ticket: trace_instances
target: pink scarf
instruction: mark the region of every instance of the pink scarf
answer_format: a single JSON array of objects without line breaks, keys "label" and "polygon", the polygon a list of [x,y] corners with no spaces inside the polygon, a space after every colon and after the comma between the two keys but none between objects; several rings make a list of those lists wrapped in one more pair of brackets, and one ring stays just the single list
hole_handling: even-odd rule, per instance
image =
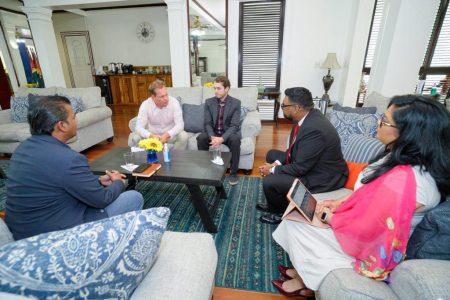
[{"label": "pink scarf", "polygon": [[356,259],[354,263],[354,270],[358,273],[373,279],[380,280],[386,279],[388,274],[403,260],[406,250],[412,218],[416,205],[416,187],[415,176],[410,165],[401,165],[396,167],[369,183],[364,185],[352,194],[349,199],[341,204],[336,211],[332,219],[331,225],[335,235],[344,252]]}]

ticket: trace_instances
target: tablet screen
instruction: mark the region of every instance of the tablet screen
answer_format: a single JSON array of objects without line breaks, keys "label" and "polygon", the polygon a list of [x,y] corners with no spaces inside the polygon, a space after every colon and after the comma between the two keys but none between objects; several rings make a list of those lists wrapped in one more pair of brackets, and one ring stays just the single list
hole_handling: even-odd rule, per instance
[{"label": "tablet screen", "polygon": [[291,195],[292,199],[295,203],[309,219],[311,222],[313,218],[316,206],[316,201],[312,195],[300,181],[298,179]]}]

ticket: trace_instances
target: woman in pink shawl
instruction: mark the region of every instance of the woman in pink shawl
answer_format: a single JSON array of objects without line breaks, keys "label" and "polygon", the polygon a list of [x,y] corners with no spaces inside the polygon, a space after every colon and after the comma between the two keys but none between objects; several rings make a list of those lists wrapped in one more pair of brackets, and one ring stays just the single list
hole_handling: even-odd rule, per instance
[{"label": "woman in pink shawl", "polygon": [[280,273],[288,280],[272,280],[273,285],[282,293],[288,296],[297,296],[312,297],[329,271],[340,268],[352,268],[360,274],[376,280],[385,280],[390,272],[403,260],[410,234],[426,212],[434,207],[450,195],[450,114],[443,105],[428,97],[417,95],[405,95],[392,98],[384,115],[379,122],[377,137],[386,147],[386,151],[366,168],[359,176],[352,194],[336,200],[325,200],[316,206],[316,216],[322,219],[332,227],[325,229],[294,221],[284,220],[272,235],[275,240],[289,255],[295,269],[279,266]]}]

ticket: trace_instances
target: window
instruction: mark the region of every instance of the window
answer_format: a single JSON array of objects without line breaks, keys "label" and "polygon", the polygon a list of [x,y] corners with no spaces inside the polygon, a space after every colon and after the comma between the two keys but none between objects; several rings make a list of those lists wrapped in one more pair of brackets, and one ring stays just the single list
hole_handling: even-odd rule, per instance
[{"label": "window", "polygon": [[357,106],[362,106],[365,97],[368,84],[369,83],[371,67],[373,62],[374,54],[378,37],[380,30],[383,13],[384,7],[384,0],[377,0],[375,3],[374,11],[371,24],[370,32],[366,49],[366,52],[362,72],[360,86],[357,99]]},{"label": "window", "polygon": [[423,64],[419,72],[419,86],[421,86],[421,94],[429,94],[434,85],[437,89],[437,93],[441,94],[440,100],[445,103],[445,99],[450,97],[449,89],[450,81],[450,11],[449,0],[441,0],[441,2],[436,17],[435,22],[429,41]]},{"label": "window", "polygon": [[283,32],[284,0],[278,0],[274,1],[240,2],[240,23],[238,83],[239,87],[252,86],[256,86],[261,82],[268,90],[279,90],[280,82],[280,72]]}]

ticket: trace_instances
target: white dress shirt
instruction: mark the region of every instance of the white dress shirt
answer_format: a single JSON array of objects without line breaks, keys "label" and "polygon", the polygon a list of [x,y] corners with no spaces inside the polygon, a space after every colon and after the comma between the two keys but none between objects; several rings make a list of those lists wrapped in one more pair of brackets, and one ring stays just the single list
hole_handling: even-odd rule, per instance
[{"label": "white dress shirt", "polygon": [[174,98],[169,96],[169,101],[167,107],[161,108],[157,107],[155,103],[151,97],[144,101],[140,106],[136,124],[136,132],[143,138],[148,138],[151,134],[162,135],[167,131],[171,138],[177,135],[184,129],[184,123],[182,114],[182,110],[178,101]]}]

